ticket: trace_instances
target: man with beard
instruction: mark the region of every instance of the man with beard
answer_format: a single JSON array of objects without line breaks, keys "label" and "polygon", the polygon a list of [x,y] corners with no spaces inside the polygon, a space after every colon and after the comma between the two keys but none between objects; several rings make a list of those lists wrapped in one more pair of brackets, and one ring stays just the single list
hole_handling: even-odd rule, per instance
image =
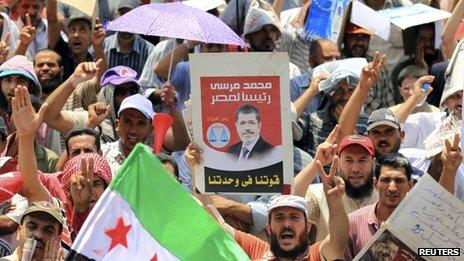
[{"label": "man with beard", "polygon": [[377,161],[375,168],[375,180],[374,185],[378,192],[378,201],[374,204],[367,206],[349,214],[350,226],[350,231],[348,244],[345,253],[345,260],[351,260],[360,252],[363,247],[375,233],[379,228],[381,223],[387,220],[391,214],[406,196],[413,184],[411,178],[413,170],[411,164],[402,154],[396,153],[392,153],[381,156]]},{"label": "man with beard", "polygon": [[43,49],[38,52],[35,56],[34,61],[34,69],[40,83],[42,87],[42,96],[41,98],[42,102],[46,100],[49,94],[55,90],[62,82],[63,67],[60,55],[54,51],[50,49]]},{"label": "man with beard", "polygon": [[[149,55],[154,49],[154,45],[143,39],[139,35],[126,32],[118,32],[106,38],[103,44],[104,51],[106,59],[107,59],[109,68],[115,67],[119,65],[124,65],[136,71],[137,75],[141,75],[147,59]],[[117,12],[117,16],[121,16],[139,6],[141,4],[137,1],[123,1],[118,5]]]},{"label": "man with beard", "polygon": [[[374,154],[374,147],[371,140],[367,137],[356,135],[352,135],[344,138],[340,143],[338,147],[338,154],[340,158],[339,163],[339,175],[345,182],[346,194],[342,196],[342,201],[347,213],[350,213],[362,207],[370,205],[377,201],[378,195],[373,186],[373,174],[372,172],[375,161]],[[310,214],[309,219],[316,223],[317,229],[317,240],[322,240],[329,232],[329,214],[330,208],[328,204],[328,200],[323,192],[323,184],[311,184],[307,190],[306,199],[310,208]],[[319,160],[324,163],[328,161]]]},{"label": "man with beard", "polygon": [[309,246],[308,234],[312,227],[312,223],[308,217],[311,213],[306,202],[302,197],[291,195],[284,195],[274,198],[271,202],[268,212],[268,221],[266,228],[269,244],[249,234],[236,230],[232,232],[237,242],[252,260],[331,260],[341,260],[346,243],[348,226],[345,211],[342,202],[342,197],[344,188],[342,179],[335,176],[337,165],[333,163],[330,175],[326,174],[319,164],[319,169],[322,174],[322,178],[324,185],[324,193],[328,199],[330,214],[330,234],[321,241]]},{"label": "man with beard", "polygon": [[[19,239],[19,246],[12,255],[0,258],[0,260],[9,260],[13,261],[28,260],[59,260],[63,257],[60,248],[60,236],[63,229],[63,224],[65,220],[60,209],[49,202],[43,201],[37,201],[30,204],[24,213],[21,219],[21,224],[18,235]],[[31,257],[24,257],[23,255],[27,253],[24,249],[26,244],[26,240],[35,240],[37,244]]]},{"label": "man with beard", "polygon": [[[351,58],[358,57],[365,58],[369,62],[373,61],[373,57],[367,54],[372,33],[367,30],[352,23],[348,23],[345,28],[345,31],[342,51],[344,56],[343,58]],[[377,83],[369,92],[364,105],[364,111],[368,114],[377,109],[391,106],[395,104],[394,93],[395,93],[393,87],[390,83],[390,79],[388,79],[388,74],[384,68],[380,72],[379,79]]]}]

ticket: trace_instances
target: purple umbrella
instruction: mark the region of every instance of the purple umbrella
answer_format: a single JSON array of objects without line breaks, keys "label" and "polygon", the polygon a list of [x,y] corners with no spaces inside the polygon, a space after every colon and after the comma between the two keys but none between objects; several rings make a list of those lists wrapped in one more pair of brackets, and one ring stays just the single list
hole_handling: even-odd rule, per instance
[{"label": "purple umbrella", "polygon": [[141,6],[127,13],[111,22],[106,26],[106,30],[129,32],[139,34],[176,38],[192,40],[206,43],[227,44],[245,46],[249,46],[243,40],[224,23],[218,18],[206,12],[186,5],[179,2],[171,3],[150,4]]}]

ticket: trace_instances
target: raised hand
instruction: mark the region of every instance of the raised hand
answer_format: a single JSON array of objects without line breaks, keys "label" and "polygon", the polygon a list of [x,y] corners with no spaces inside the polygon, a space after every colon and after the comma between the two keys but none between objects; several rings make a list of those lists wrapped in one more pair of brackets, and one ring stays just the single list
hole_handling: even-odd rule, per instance
[{"label": "raised hand", "polygon": [[94,161],[92,157],[87,159],[83,158],[81,160],[81,170],[71,176],[71,182],[70,191],[75,211],[80,213],[84,212],[89,208],[89,204],[92,196],[93,178],[94,172],[93,170],[94,166]]},{"label": "raised hand", "polygon": [[63,254],[60,248],[61,242],[60,238],[56,238],[51,238],[46,242],[42,259],[44,261],[59,261],[64,260],[63,255]]},{"label": "raised hand", "polygon": [[379,78],[379,76],[384,66],[386,58],[385,54],[381,56],[379,52],[375,52],[373,61],[368,63],[368,65],[363,68],[361,72],[359,83],[360,88],[367,88],[369,89],[374,86],[377,82]]},{"label": "raised hand", "polygon": [[43,122],[44,113],[48,105],[49,104],[45,103],[41,107],[38,113],[36,113],[31,103],[27,87],[18,85],[14,92],[14,96],[12,99],[12,109],[13,111],[12,116],[18,135],[25,136],[34,135],[36,131]]},{"label": "raised hand", "polygon": [[444,146],[443,151],[441,155],[441,159],[443,164],[443,167],[455,173],[461,164],[463,159],[459,146],[460,136],[459,134],[455,134],[455,135],[452,141],[451,141],[447,139],[444,141]]},{"label": "raised hand", "polygon": [[332,200],[341,200],[341,198],[345,192],[345,184],[342,178],[336,176],[337,171],[339,163],[339,159],[337,155],[334,155],[329,174],[327,175],[320,161],[316,161],[317,166],[319,170],[319,175],[323,184],[324,193],[328,202]]},{"label": "raised hand", "polygon": [[96,62],[83,62],[78,65],[74,71],[73,75],[70,78],[74,87],[78,87],[76,86],[81,83],[91,79],[96,76],[104,60],[100,59]]},{"label": "raised hand", "polygon": [[421,101],[426,99],[428,95],[432,92],[433,88],[431,87],[428,88],[425,92],[421,90],[421,88],[424,83],[428,83],[429,84],[433,82],[434,78],[434,76],[426,75],[428,76],[423,76],[418,79],[413,85],[413,95],[412,93],[413,98],[417,101]]},{"label": "raised hand", "polygon": [[424,58],[424,54],[425,52],[423,47],[419,45],[416,45],[414,56],[414,63],[419,66],[423,67],[424,69],[428,71],[428,66]]},{"label": "raised hand", "polygon": [[29,14],[26,14],[26,25],[25,25],[21,28],[20,35],[20,41],[23,45],[27,46],[34,40],[36,33],[36,28],[32,24]]},{"label": "raised hand", "polygon": [[190,168],[192,168],[196,166],[196,165],[200,165],[202,161],[201,155],[202,151],[196,144],[192,143],[190,143],[187,147],[184,153],[185,158]]},{"label": "raised hand", "polygon": [[89,105],[88,110],[88,119],[86,125],[86,126],[90,128],[94,128],[97,126],[107,118],[109,114],[110,106],[108,105],[104,102],[99,102]]},{"label": "raised hand", "polygon": [[312,88],[316,90],[320,90],[318,88],[319,83],[323,80],[327,79],[329,76],[328,74],[324,73],[322,74],[321,74],[317,76],[312,78],[311,81],[309,88]]},{"label": "raised hand", "polygon": [[103,43],[105,38],[106,38],[106,33],[104,29],[102,24],[100,23],[99,18],[96,18],[94,29],[92,37],[92,45],[95,46],[102,46]]},{"label": "raised hand", "polygon": [[163,88],[160,94],[160,96],[161,100],[168,109],[169,110],[171,111],[175,109],[176,105],[176,94],[174,86],[170,83],[167,83],[163,85]]},{"label": "raised hand", "polygon": [[7,34],[6,38],[5,36],[5,40],[0,42],[0,64],[6,61],[9,53],[9,52],[10,34]]},{"label": "raised hand", "polygon": [[334,155],[336,155],[337,151],[337,147],[336,143],[338,138],[340,128],[338,124],[335,127],[323,143],[319,144],[316,150],[315,156],[315,160],[317,160],[324,166],[332,162]]}]

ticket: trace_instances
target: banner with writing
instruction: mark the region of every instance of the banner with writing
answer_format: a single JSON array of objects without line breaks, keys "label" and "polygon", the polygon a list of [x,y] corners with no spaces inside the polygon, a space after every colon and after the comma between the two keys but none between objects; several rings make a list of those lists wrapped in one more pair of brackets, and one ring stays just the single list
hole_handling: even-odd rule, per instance
[{"label": "banner with writing", "polygon": [[291,132],[288,78],[288,55],[281,53],[227,53],[222,54],[195,54],[190,56],[192,95],[192,117],[194,141],[203,149],[203,164],[195,172],[195,184],[202,193],[214,193],[219,192],[257,194],[270,193],[275,194],[290,193],[293,179],[293,169],[291,149]]}]

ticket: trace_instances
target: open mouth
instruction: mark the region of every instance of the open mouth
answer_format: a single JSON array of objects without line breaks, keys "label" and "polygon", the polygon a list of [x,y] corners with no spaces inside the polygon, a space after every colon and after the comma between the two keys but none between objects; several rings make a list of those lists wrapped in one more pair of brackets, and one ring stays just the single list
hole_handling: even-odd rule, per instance
[{"label": "open mouth", "polygon": [[283,231],[280,235],[280,239],[284,241],[289,240],[293,240],[295,238],[295,234],[291,231],[287,230],[288,231]]},{"label": "open mouth", "polygon": [[41,74],[40,77],[41,80],[50,80],[51,79],[51,75],[49,74]]},{"label": "open mouth", "polygon": [[82,45],[82,43],[80,41],[76,40],[75,40],[71,42],[72,47],[76,48],[80,48]]},{"label": "open mouth", "polygon": [[378,146],[378,147],[383,148],[389,147],[391,145],[389,143],[385,142],[380,142]]},{"label": "open mouth", "polygon": [[139,139],[134,137],[127,137],[127,140],[131,143],[138,143],[139,141]]},{"label": "open mouth", "polygon": [[352,175],[354,176],[349,176],[349,180],[353,182],[351,183],[359,183],[363,181],[364,179],[365,178],[361,175]]},{"label": "open mouth", "polygon": [[394,201],[399,198],[399,195],[395,194],[393,194],[389,193],[388,195],[387,193],[387,198],[391,199],[390,200]]}]

